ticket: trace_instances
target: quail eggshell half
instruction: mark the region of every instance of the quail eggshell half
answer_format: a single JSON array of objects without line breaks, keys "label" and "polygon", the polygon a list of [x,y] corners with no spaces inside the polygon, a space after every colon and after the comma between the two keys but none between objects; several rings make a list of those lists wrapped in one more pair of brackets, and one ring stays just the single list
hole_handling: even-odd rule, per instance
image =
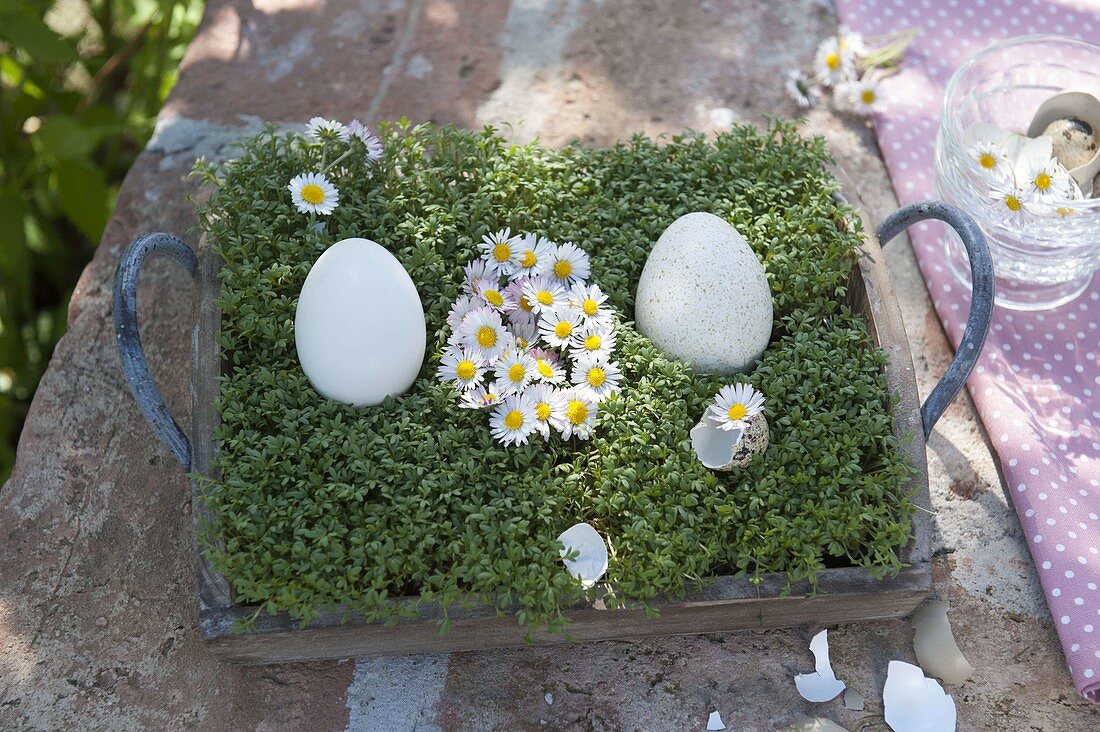
[{"label": "quail eggshell half", "polygon": [[399,261],[385,248],[368,239],[352,238],[337,242],[321,255],[308,273],[299,298],[295,318],[295,342],[300,363],[309,381],[323,397],[360,407],[378,405],[389,395],[398,395],[408,390],[416,378],[424,359],[426,344],[426,328],[423,307],[414,283]]},{"label": "quail eggshell half", "polygon": [[773,301],[763,266],[745,239],[732,225],[711,213],[695,212],[680,217],[665,230],[649,254],[638,283],[635,311],[636,328],[667,355],[690,363],[701,371],[728,374],[747,371],[762,354],[770,339],[773,317]]}]

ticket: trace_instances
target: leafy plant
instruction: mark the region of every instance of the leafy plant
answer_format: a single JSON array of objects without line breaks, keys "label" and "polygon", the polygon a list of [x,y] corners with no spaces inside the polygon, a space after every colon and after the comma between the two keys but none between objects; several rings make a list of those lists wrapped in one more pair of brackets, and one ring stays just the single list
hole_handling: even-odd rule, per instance
[{"label": "leafy plant", "polygon": [[[239,601],[307,620],[320,608],[341,604],[376,620],[391,620],[416,608],[416,596],[448,606],[464,597],[480,598],[528,626],[563,627],[568,607],[583,591],[561,564],[555,537],[573,522],[589,521],[606,537],[613,553],[607,576],[616,602],[682,595],[688,583],[731,572],[757,579],[773,571],[808,580],[829,563],[896,571],[909,533],[908,467],[893,435],[881,351],[874,348],[860,317],[842,304],[861,234],[853,211],[831,199],[837,184],[822,165],[829,159],[822,140],[800,138],[790,124],[776,123],[767,131],[739,126],[711,141],[689,133],[658,143],[639,135],[608,150],[509,145],[492,130],[469,132],[400,123],[384,129],[385,158],[375,166],[354,155],[329,174],[340,188],[340,207],[319,226],[293,209],[285,185],[296,174],[319,167],[319,153],[298,135],[267,132],[245,143],[243,156],[220,169],[198,168],[216,187],[199,216],[210,241],[223,258],[220,344],[228,363],[220,384],[217,477],[201,477],[203,493],[220,521],[209,558],[228,577]],[[445,317],[463,279],[460,265],[471,257],[481,236],[504,226],[580,243],[592,257],[592,276],[627,320],[632,317],[635,286],[651,246],[675,217],[700,209],[733,222],[764,261],[777,312],[772,343],[747,379],[767,397],[772,446],[745,469],[715,474],[696,459],[688,433],[725,380],[668,358],[626,322],[617,355],[625,374],[623,392],[603,403],[593,439],[501,447],[484,428],[484,414],[453,408],[454,392],[433,377],[446,337]],[[363,410],[323,399],[309,386],[295,355],[293,325],[297,296],[311,265],[328,244],[352,235],[371,238],[394,252],[416,283],[426,311],[431,356],[410,392]]]},{"label": "leafy plant", "polygon": [[68,302],[73,286],[101,237],[122,179],[152,131],[153,120],[175,80],[177,66],[201,14],[202,0],[89,0],[55,4],[44,0],[0,0],[0,482],[9,474],[17,436],[29,402],[58,338],[65,331]]}]

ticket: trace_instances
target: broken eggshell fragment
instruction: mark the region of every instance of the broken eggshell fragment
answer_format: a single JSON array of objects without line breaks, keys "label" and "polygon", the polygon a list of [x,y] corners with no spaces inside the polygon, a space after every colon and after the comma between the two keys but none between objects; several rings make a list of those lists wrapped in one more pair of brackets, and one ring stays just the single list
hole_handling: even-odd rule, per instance
[{"label": "broken eggshell fragment", "polygon": [[920,667],[900,661],[890,661],[883,693],[884,719],[894,732],[954,732],[956,728],[956,708],[953,700],[934,679],[926,678]]},{"label": "broken eggshell fragment", "polygon": [[925,673],[939,678],[948,684],[962,684],[973,674],[974,669],[967,661],[956,644],[947,616],[947,606],[946,602],[935,601],[927,604],[919,609],[912,618],[912,624],[915,630],[914,639],[914,648],[918,662]]},{"label": "broken eggshell fragment", "polygon": [[794,677],[797,690],[802,697],[811,702],[824,702],[832,700],[842,692],[846,687],[845,683],[837,679],[830,663],[827,630],[823,630],[813,637],[809,646],[815,658],[815,672],[811,674],[799,674]]},{"label": "broken eggshell fragment", "polygon": [[[605,573],[608,566],[608,551],[605,541],[593,527],[586,523],[578,523],[568,529],[557,538],[564,545],[560,553],[569,572],[580,581],[585,588],[593,587]],[[566,558],[573,552],[578,553],[575,558]]]},{"label": "broken eggshell fragment", "polygon": [[747,419],[748,429],[722,429],[719,424],[705,415],[691,431],[692,444],[698,457],[705,467],[713,470],[728,471],[748,464],[755,455],[765,452],[769,444],[769,430],[767,421],[762,413]]},{"label": "broken eggshell fragment", "polygon": [[1100,171],[1100,94],[1095,89],[1068,89],[1052,96],[1039,107],[1027,131],[1028,137],[1050,136],[1053,141],[1053,155],[1070,173],[1080,188],[1086,193],[1091,189],[1093,180]]}]

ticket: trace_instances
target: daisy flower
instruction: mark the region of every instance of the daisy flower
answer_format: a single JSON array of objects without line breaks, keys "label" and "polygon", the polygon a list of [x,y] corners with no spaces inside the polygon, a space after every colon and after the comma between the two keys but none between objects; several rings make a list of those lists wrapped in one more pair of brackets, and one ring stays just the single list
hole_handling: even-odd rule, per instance
[{"label": "daisy flower", "polygon": [[532,319],[527,322],[510,322],[510,330],[518,347],[524,350],[528,350],[537,344],[539,335],[536,321]]},{"label": "daisy flower", "polygon": [[507,276],[514,272],[518,265],[517,256],[519,252],[517,245],[517,237],[512,237],[509,228],[504,228],[492,234],[485,235],[479,246],[484,254],[486,260],[491,268],[500,275]]},{"label": "daisy flower", "polygon": [[834,98],[842,109],[864,115],[868,115],[875,111],[879,98],[879,93],[876,81],[866,76],[862,79],[842,82],[836,86]]},{"label": "daisy flower", "polygon": [[536,379],[542,383],[556,384],[561,383],[565,377],[560,358],[553,352],[547,349],[531,349],[528,354],[535,359],[536,367]]},{"label": "daisy flower", "polygon": [[341,142],[348,142],[350,135],[349,128],[343,124],[337,121],[329,120],[319,116],[314,116],[308,123],[306,127],[306,134],[310,137],[320,142],[332,141],[337,140]]},{"label": "daisy flower", "polygon": [[530,278],[520,277],[508,283],[504,290],[505,299],[510,305],[508,312],[510,322],[518,323],[532,323],[537,324],[537,317],[531,304],[523,294],[523,288]]},{"label": "daisy flower", "polygon": [[367,127],[357,119],[353,119],[349,124],[347,128],[350,135],[354,136],[362,142],[366,149],[366,158],[368,162],[376,163],[381,160],[383,153],[383,148],[380,139],[370,131]]},{"label": "daisy flower", "polygon": [[840,25],[838,32],[838,44],[841,51],[845,53],[849,53],[855,56],[859,56],[865,53],[866,49],[866,44],[862,35],[854,31],[846,25]]},{"label": "daisy flower", "polygon": [[1011,180],[1012,173],[1012,165],[1006,152],[1000,144],[986,140],[980,140],[970,147],[970,158],[974,161],[982,175],[988,180],[995,181],[1004,181]]},{"label": "daisy flower", "polygon": [[565,439],[575,436],[583,440],[589,439],[598,410],[598,404],[586,394],[576,389],[569,389],[560,393],[565,403],[564,413],[551,413],[551,424],[560,431]]},{"label": "daisy flower", "polygon": [[471,294],[475,293],[474,284],[479,281],[497,278],[497,272],[484,257],[470,261],[463,267],[464,275],[464,291]]},{"label": "daisy flower", "polygon": [[1015,180],[1018,184],[1025,189],[1031,198],[1038,201],[1049,201],[1055,199],[1071,198],[1073,194],[1073,179],[1062,165],[1056,159],[1052,158],[1047,160],[1037,159],[1030,159],[1025,162],[1022,169],[1017,171]]},{"label": "daisy flower", "polygon": [[471,285],[475,297],[483,301],[495,310],[502,312],[510,309],[509,303],[503,291],[499,289],[498,279],[494,278],[484,278],[472,282]]},{"label": "daisy flower", "polygon": [[1006,222],[1015,225],[1021,225],[1028,219],[1029,209],[1032,201],[1028,191],[1013,184],[996,185],[990,190],[989,195],[995,205],[996,210],[1003,216]]},{"label": "daisy flower", "polygon": [[485,363],[475,354],[464,348],[452,346],[445,351],[442,357],[440,365],[437,370],[437,376],[441,382],[453,382],[457,388],[463,391],[473,388],[479,385],[483,378]]},{"label": "daisy flower", "polygon": [[523,394],[514,394],[507,397],[494,407],[490,420],[491,435],[505,445],[512,445],[525,444],[527,439],[536,428],[537,420],[535,410],[530,400]]},{"label": "daisy flower", "polygon": [[819,91],[814,85],[812,79],[800,69],[791,69],[786,73],[785,84],[785,89],[787,93],[796,103],[799,108],[808,109],[814,107],[819,97]]},{"label": "daisy flower", "polygon": [[514,340],[503,324],[500,314],[489,307],[480,307],[467,315],[459,327],[460,342],[472,351],[485,362],[490,363],[513,346]]},{"label": "daisy flower", "polygon": [[535,429],[548,441],[551,431],[551,425],[555,421],[559,422],[566,418],[567,402],[562,392],[549,384],[536,384],[528,389],[525,394],[529,399],[535,414]]},{"label": "daisy flower", "polygon": [[541,275],[547,267],[556,247],[554,243],[544,237],[538,236],[532,233],[526,233],[519,240],[517,244],[517,267],[512,277]]},{"label": "daisy flower", "polygon": [[533,313],[538,314],[563,306],[567,303],[566,292],[560,283],[552,277],[544,276],[530,278],[523,287],[522,292],[530,306]]},{"label": "daisy flower", "polygon": [[500,403],[501,397],[497,385],[493,382],[488,382],[483,385],[470,389],[463,393],[459,408],[474,409],[482,409]]},{"label": "daisy flower", "polygon": [[513,350],[504,354],[495,362],[494,371],[498,385],[502,393],[509,394],[522,392],[538,374],[535,359],[522,350]]},{"label": "daisy flower", "polygon": [[748,427],[747,420],[763,411],[764,397],[751,386],[743,383],[725,386],[720,389],[713,402],[707,409],[706,416],[713,421],[718,423],[718,427],[723,430],[744,429]]},{"label": "daisy flower", "polygon": [[595,321],[610,321],[613,317],[611,309],[605,305],[608,297],[596,284],[586,285],[582,283],[575,283],[569,291],[569,303],[581,312],[583,320],[586,324]]},{"label": "daisy flower", "polygon": [[814,68],[817,79],[827,85],[834,86],[853,79],[855,75],[854,55],[851,50],[843,48],[838,38],[832,37],[824,40],[819,46],[816,52],[814,62]]},{"label": "daisy flower", "polygon": [[304,173],[293,177],[288,186],[295,207],[302,213],[312,213],[327,215],[333,212],[339,203],[339,193],[336,187],[321,173]]},{"label": "daisy flower", "polygon": [[446,321],[453,331],[457,332],[467,314],[482,307],[480,300],[474,298],[469,295],[461,295],[454,302],[447,317]]},{"label": "daisy flower", "polygon": [[578,392],[586,395],[591,400],[595,402],[602,401],[620,389],[619,383],[622,375],[617,363],[604,358],[594,356],[586,353],[575,360],[571,380]]},{"label": "daisy flower", "polygon": [[587,280],[590,274],[590,261],[588,255],[580,248],[571,242],[566,242],[558,246],[551,256],[549,266],[546,273],[567,287],[576,282]]},{"label": "daisy flower", "polygon": [[561,307],[542,314],[538,324],[539,334],[548,345],[559,348],[567,348],[574,333],[580,327],[582,319],[580,314],[577,310],[567,307]]},{"label": "daisy flower", "polygon": [[575,331],[570,344],[571,355],[576,359],[586,355],[590,355],[599,358],[610,358],[616,343],[616,333],[612,324],[607,322],[595,322],[584,325]]}]

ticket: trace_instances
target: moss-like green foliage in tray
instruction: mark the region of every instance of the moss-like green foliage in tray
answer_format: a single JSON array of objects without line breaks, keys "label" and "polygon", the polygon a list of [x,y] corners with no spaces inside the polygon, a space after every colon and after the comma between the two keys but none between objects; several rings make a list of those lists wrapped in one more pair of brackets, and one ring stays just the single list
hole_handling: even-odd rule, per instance
[{"label": "moss-like green foliage in tray", "polygon": [[[449,606],[464,595],[515,613],[520,624],[560,627],[583,591],[561,563],[556,535],[577,521],[590,522],[605,536],[612,552],[607,576],[614,602],[681,596],[690,583],[723,574],[786,573],[792,580],[811,579],[826,563],[895,571],[909,535],[908,467],[892,433],[881,350],[874,349],[862,320],[842,304],[861,235],[854,212],[831,199],[838,185],[823,166],[829,161],[822,139],[803,139],[785,122],[764,130],[740,126],[711,140],[691,133],[655,142],[640,135],[609,149],[512,146],[491,130],[476,132],[397,124],[383,130],[385,158],[375,166],[353,154],[328,174],[340,189],[340,205],[319,230],[291,205],[286,185],[294,175],[321,167],[321,151],[296,135],[267,132],[245,143],[241,157],[216,171],[200,166],[217,185],[199,213],[209,242],[223,256],[220,342],[227,365],[220,384],[217,477],[201,486],[220,524],[210,559],[231,583],[238,601],[303,618],[340,603],[378,621],[413,612],[418,598]],[[526,446],[504,447],[492,440],[484,411],[456,409],[455,393],[433,375],[446,339],[445,317],[462,284],[461,265],[476,255],[481,236],[505,226],[579,244],[591,255],[593,276],[626,321],[616,355],[624,371],[624,390],[602,405],[593,440],[532,439]],[[663,354],[632,328],[634,290],[650,247],[673,220],[691,211],[709,211],[733,223],[763,260],[775,301],[774,340],[747,379],[766,396],[771,446],[745,469],[719,474],[703,467],[692,451],[689,432],[718,388],[732,379],[699,373]],[[428,357],[412,390],[375,408],[357,409],[323,399],[311,388],[296,359],[293,326],[297,295],[313,262],[327,245],[346,237],[372,238],[396,254],[417,285],[427,315]]]}]

